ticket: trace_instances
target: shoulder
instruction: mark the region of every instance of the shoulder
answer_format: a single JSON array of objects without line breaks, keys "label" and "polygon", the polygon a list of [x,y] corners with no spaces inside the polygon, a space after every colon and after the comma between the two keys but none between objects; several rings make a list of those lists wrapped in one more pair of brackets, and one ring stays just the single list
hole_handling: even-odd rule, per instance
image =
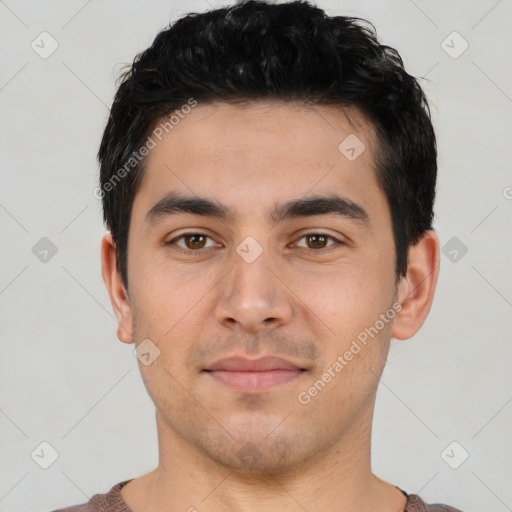
[{"label": "shoulder", "polygon": [[90,498],[88,502],[53,511],[54,512],[132,512],[125,503],[121,493],[122,488],[132,480],[127,480],[114,485],[106,494],[96,494]]},{"label": "shoulder", "polygon": [[437,503],[433,504],[428,504],[421,499],[418,495],[412,494],[408,494],[407,499],[406,507],[404,512],[462,512],[461,510],[451,506],[444,504]]}]

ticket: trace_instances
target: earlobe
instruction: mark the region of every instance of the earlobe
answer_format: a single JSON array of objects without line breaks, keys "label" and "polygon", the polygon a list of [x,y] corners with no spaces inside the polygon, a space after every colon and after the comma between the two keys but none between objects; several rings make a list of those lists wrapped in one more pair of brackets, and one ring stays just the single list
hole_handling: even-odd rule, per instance
[{"label": "earlobe", "polygon": [[110,232],[106,232],[102,239],[101,248],[102,276],[109,294],[114,313],[118,321],[117,335],[120,341],[124,343],[133,343],[133,328],[131,308],[128,294],[122,281],[121,275],[117,267],[116,248]]},{"label": "earlobe", "polygon": [[409,247],[408,267],[406,276],[402,278],[398,286],[397,299],[402,305],[401,311],[396,315],[393,325],[391,337],[402,340],[411,338],[420,329],[427,317],[432,305],[439,272],[440,260],[439,237],[433,230],[428,230],[417,244]]}]

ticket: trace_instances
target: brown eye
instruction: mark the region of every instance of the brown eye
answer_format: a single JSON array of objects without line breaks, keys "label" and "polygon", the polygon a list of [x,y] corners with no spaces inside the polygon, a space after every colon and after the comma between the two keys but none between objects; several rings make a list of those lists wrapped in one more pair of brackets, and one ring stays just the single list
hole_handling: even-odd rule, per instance
[{"label": "brown eye", "polygon": [[[201,233],[185,233],[169,241],[165,245],[171,246],[175,245],[174,249],[178,251],[191,253],[194,252],[201,252],[201,250],[210,248],[215,245],[210,237],[205,234]],[[210,240],[210,245],[205,245],[209,242]]]},{"label": "brown eye", "polygon": [[330,237],[320,234],[311,234],[305,236],[308,246],[313,249],[321,249],[325,247],[328,239]]},{"label": "brown eye", "polygon": [[190,235],[184,235],[185,245],[190,249],[200,249],[204,247],[206,240],[207,237],[203,235],[199,234],[194,234]]},{"label": "brown eye", "polygon": [[[299,247],[315,250],[320,250],[328,248],[332,246],[341,246],[346,244],[337,239],[330,235],[323,233],[309,233],[302,236],[299,240],[305,240],[305,245],[299,245]],[[333,241],[333,242],[329,244],[329,241]]]}]

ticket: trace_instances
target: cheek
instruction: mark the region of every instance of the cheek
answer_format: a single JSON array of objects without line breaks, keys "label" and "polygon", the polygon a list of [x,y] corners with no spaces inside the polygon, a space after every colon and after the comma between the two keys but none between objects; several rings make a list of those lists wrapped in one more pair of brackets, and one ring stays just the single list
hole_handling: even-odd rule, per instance
[{"label": "cheek", "polygon": [[[384,270],[376,265],[369,265],[365,262],[360,264],[351,264],[322,275],[318,273],[313,277],[304,275],[293,287],[299,297],[304,297],[305,305],[301,313],[311,326],[320,326],[315,330],[319,348],[325,354],[326,367],[319,369],[319,374],[314,377],[320,379],[323,372],[329,370],[340,378],[334,379],[333,392],[340,385],[346,387],[346,392],[340,394],[344,397],[361,393],[367,395],[373,391],[376,377],[382,370],[387,354],[394,310],[389,314],[393,299],[393,281]],[[340,355],[342,368],[338,365],[332,368]],[[388,316],[382,321],[381,316],[387,312]]]},{"label": "cheek", "polygon": [[[134,289],[132,309],[134,317],[136,340],[148,338],[160,349],[159,364],[154,363],[155,369],[160,369],[160,374],[165,368],[174,375],[183,375],[185,371],[187,350],[205,336],[202,331],[206,320],[212,313],[210,295],[208,295],[218,280],[212,276],[213,272],[202,272],[192,278],[190,271],[184,272],[175,264],[171,265],[168,260],[161,263],[154,263],[141,269],[134,280]],[[151,367],[141,366],[141,370],[148,380],[158,373]],[[166,375],[162,373],[161,378],[165,379]]]},{"label": "cheek", "polygon": [[313,272],[303,268],[287,275],[288,284],[299,299],[299,307],[303,307],[305,312],[310,311],[309,315],[315,313],[327,324],[336,335],[342,335],[350,331],[351,327],[363,325],[381,313],[384,308],[388,307],[388,301],[391,296],[392,283],[386,274],[385,269],[362,259],[358,261],[349,261],[338,264],[329,264],[320,269]]},{"label": "cheek", "polygon": [[215,280],[211,279],[211,273],[194,271],[192,275],[190,267],[184,266],[162,259],[163,260],[149,262],[140,269],[136,278],[136,297],[140,306],[139,311],[150,316],[154,319],[160,319],[172,325],[180,318],[186,315],[188,311],[192,310],[207,290],[212,288]]}]

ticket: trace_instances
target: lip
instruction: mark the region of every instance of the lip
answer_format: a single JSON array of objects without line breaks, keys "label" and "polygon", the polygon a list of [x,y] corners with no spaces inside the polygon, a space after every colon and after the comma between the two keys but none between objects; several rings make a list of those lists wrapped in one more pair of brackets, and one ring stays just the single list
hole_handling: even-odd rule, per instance
[{"label": "lip", "polygon": [[278,357],[270,356],[255,359],[251,359],[238,356],[234,356],[221,359],[205,370],[210,371],[256,372],[260,372],[274,370],[300,370],[300,367],[287,360]]},{"label": "lip", "polygon": [[267,390],[275,386],[289,382],[298,378],[304,373],[305,369],[299,367],[291,362],[281,358],[275,357],[265,357],[257,359],[251,359],[240,357],[228,357],[218,361],[205,370],[213,379],[238,391],[245,392],[255,392]]}]

